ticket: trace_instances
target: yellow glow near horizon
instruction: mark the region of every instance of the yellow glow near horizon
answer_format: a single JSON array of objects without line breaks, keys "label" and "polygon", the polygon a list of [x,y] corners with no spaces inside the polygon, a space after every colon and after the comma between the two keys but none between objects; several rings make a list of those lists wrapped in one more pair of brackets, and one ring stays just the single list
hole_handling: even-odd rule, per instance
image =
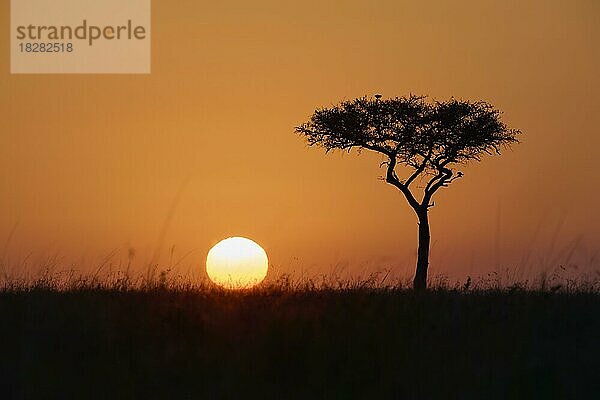
[{"label": "yellow glow near horizon", "polygon": [[249,239],[241,237],[231,237],[221,241],[211,248],[207,256],[206,265],[206,270],[209,277],[213,282],[220,286],[230,289],[241,289],[253,287],[261,282],[266,276],[268,268],[268,259],[266,253],[261,246]]}]

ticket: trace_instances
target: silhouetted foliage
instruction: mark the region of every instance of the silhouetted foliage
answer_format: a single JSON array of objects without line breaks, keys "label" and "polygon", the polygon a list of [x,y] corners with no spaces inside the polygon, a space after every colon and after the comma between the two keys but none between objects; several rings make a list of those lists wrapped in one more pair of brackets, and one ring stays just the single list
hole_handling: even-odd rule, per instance
[{"label": "silhouetted foliage", "polygon": [[[414,285],[418,290],[426,287],[429,246],[429,234],[428,211],[434,204],[431,199],[436,191],[447,186],[464,174],[455,167],[473,161],[479,161],[483,155],[499,154],[502,148],[516,142],[520,131],[508,128],[501,120],[501,113],[488,103],[481,101],[476,102],[453,99],[446,101],[428,101],[425,96],[411,96],[382,100],[378,94],[375,99],[365,97],[343,102],[333,107],[317,109],[308,122],[297,127],[295,131],[305,137],[309,145],[323,147],[327,152],[334,150],[366,149],[377,152],[387,157],[386,181],[400,190],[419,218],[419,251]],[[415,196],[410,186],[417,180],[425,183],[421,198]],[[399,177],[398,169],[403,166],[411,169],[404,179]]]}]

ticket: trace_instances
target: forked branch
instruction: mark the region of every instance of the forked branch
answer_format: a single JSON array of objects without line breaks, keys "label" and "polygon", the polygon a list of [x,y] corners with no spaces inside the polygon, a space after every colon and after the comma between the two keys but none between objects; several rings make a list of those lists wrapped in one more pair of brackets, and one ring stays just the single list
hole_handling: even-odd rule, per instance
[{"label": "forked branch", "polygon": [[416,199],[408,187],[408,185],[404,184],[398,179],[395,169],[397,163],[395,154],[389,154],[389,161],[387,164],[386,182],[393,185],[399,189],[403,194],[407,200],[410,206],[416,211],[420,208],[420,204]]}]

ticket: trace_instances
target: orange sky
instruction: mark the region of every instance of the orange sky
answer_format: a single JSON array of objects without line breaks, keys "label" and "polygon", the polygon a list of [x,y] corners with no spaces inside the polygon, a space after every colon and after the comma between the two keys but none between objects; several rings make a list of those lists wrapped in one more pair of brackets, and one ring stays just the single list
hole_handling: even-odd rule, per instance
[{"label": "orange sky", "polygon": [[[600,5],[596,0],[564,1],[432,2],[374,1],[233,1],[213,2],[153,0],[152,75],[9,75],[9,1],[0,5],[0,247],[0,256],[13,264],[31,254],[31,261],[57,254],[65,261],[94,266],[115,249],[114,261],[126,260],[129,246],[136,249],[136,264],[146,264],[158,247],[164,263],[169,262],[169,247],[175,245],[175,259],[193,251],[182,263],[185,272],[202,267],[207,250],[222,238],[235,235],[249,237],[262,244],[277,272],[327,273],[347,265],[348,272],[389,267],[401,274],[412,275],[416,249],[416,220],[400,193],[377,179],[382,173],[377,155],[328,155],[308,147],[292,131],[318,107],[377,92],[392,96],[414,93],[443,98],[451,96],[488,101],[505,111],[505,121],[524,132],[523,143],[503,155],[465,169],[465,177],[439,195],[431,214],[432,238],[431,274],[460,276],[517,266],[525,277],[568,261],[585,273],[598,269],[600,229],[596,152],[600,145]],[[159,246],[161,229],[166,226],[163,243]]]}]

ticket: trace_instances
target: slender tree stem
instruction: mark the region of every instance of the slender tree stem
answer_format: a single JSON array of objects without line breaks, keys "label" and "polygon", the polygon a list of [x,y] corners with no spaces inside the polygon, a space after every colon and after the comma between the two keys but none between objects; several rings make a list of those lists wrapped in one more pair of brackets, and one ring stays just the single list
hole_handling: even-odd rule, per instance
[{"label": "slender tree stem", "polygon": [[417,212],[419,223],[419,239],[416,272],[413,282],[413,288],[418,291],[425,290],[427,285],[427,273],[429,262],[430,236],[430,232],[427,209]]}]

